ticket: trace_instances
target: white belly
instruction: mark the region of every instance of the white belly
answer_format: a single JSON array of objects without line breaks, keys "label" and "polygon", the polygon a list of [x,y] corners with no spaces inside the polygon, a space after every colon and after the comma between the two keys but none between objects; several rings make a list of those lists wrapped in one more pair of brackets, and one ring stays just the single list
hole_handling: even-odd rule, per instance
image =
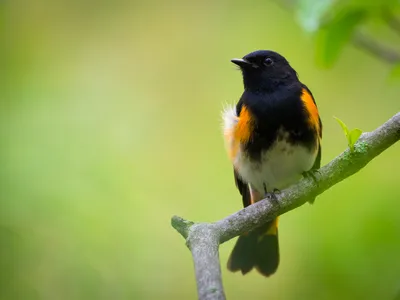
[{"label": "white belly", "polygon": [[240,150],[238,153],[234,164],[239,174],[245,182],[250,183],[259,193],[264,193],[264,189],[271,193],[274,189],[281,190],[296,182],[300,179],[303,172],[311,169],[317,156],[317,151],[311,151],[305,147],[300,145],[293,145],[284,140],[280,140],[275,142],[269,150],[262,153],[260,161],[253,161]]},{"label": "white belly", "polygon": [[[288,134],[282,130],[279,134],[282,138],[278,140],[266,151],[261,154],[261,160],[257,161],[252,161],[243,150],[242,145],[239,145],[238,151],[230,151],[234,154],[231,158],[235,168],[243,181],[248,183],[260,193],[263,194],[266,187],[267,192],[271,192],[275,189],[281,190],[298,181],[301,177],[302,173],[311,169],[315,161],[318,152],[318,148],[311,150],[301,145],[294,145],[287,142]],[[234,107],[229,107],[223,111],[225,140],[228,148],[234,149],[235,142],[231,133],[235,127],[238,121]]]}]

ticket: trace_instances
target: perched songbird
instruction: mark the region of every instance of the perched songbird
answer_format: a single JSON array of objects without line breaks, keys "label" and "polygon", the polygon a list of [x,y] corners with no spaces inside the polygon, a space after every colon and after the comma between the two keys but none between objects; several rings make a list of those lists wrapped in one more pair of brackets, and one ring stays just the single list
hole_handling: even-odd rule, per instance
[{"label": "perched songbird", "polygon": [[[321,151],[322,125],[314,98],[307,86],[300,82],[296,72],[284,57],[273,51],[260,50],[251,53],[240,59],[231,59],[233,63],[239,66],[243,76],[244,91],[237,105],[224,110],[223,115],[225,139],[230,159],[233,163],[235,183],[242,197],[244,207],[263,199],[266,193],[273,193],[285,188],[299,180],[302,175],[310,175],[320,167]],[[268,276],[276,272],[279,262],[279,255],[277,218],[255,230],[239,237],[228,261],[228,269],[232,271],[240,271],[244,274],[248,273],[254,266],[263,276]]]}]

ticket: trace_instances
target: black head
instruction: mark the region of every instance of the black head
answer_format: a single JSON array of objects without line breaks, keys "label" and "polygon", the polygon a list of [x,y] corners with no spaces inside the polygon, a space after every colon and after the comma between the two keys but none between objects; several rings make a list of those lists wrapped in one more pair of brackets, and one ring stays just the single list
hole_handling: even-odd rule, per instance
[{"label": "black head", "polygon": [[270,91],[280,85],[289,84],[298,80],[296,71],[293,69],[285,58],[276,52],[268,50],[259,50],[248,54],[241,59],[233,59],[230,61],[239,66],[242,72],[245,89],[258,91],[261,90]]}]

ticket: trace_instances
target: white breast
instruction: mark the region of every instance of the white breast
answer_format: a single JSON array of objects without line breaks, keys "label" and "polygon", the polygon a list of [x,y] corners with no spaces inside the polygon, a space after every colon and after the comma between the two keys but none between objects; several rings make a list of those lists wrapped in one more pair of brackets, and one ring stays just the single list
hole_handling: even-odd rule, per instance
[{"label": "white breast", "polygon": [[304,146],[291,144],[284,140],[276,141],[269,150],[262,153],[260,161],[253,161],[241,151],[237,154],[237,171],[244,180],[252,185],[257,190],[261,193],[264,193],[264,187],[269,193],[275,189],[281,190],[296,182],[300,179],[303,172],[310,170],[313,165],[318,151],[312,152]]},{"label": "white breast", "polygon": [[[264,193],[264,187],[269,193],[276,189],[283,189],[296,182],[300,179],[303,172],[311,169],[318,153],[317,149],[310,150],[302,145],[294,145],[288,142],[288,133],[283,131],[279,134],[282,138],[275,141],[269,149],[261,154],[261,159],[256,161],[250,159],[243,150],[241,144],[235,156],[231,159],[235,168],[241,177],[243,181],[251,184],[259,193]],[[237,123],[237,117],[234,109],[226,109],[223,114],[224,124],[224,129],[225,133],[232,131]],[[227,147],[231,146],[233,142],[231,135],[226,136]]]}]

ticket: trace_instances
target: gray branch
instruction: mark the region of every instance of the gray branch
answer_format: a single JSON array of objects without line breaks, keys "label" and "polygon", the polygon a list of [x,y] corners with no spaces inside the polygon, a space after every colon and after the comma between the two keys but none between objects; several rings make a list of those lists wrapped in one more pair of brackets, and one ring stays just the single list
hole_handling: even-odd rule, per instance
[{"label": "gray branch", "polygon": [[355,47],[362,49],[380,59],[387,62],[387,63],[392,64],[400,63],[400,53],[380,43],[373,39],[368,37],[360,32],[356,32],[353,36],[352,42]]},{"label": "gray branch", "polygon": [[383,15],[382,13],[383,18],[386,22],[389,27],[395,32],[400,35],[400,20],[389,8],[385,8],[384,10],[383,8]]},{"label": "gray branch", "polygon": [[[386,62],[390,64],[396,64],[400,63],[400,53],[394,49],[387,46],[377,40],[373,38],[369,37],[357,30],[354,34],[352,38],[351,42],[355,47],[365,51],[370,54],[381,60]],[[382,17],[390,28],[400,35],[400,19],[397,18],[395,14],[392,13],[390,9],[387,8],[383,10]],[[296,6],[297,1],[293,0],[275,0],[274,2],[281,6],[283,9],[292,11]]]},{"label": "gray branch", "polygon": [[218,249],[220,244],[257,227],[274,218],[306,203],[309,197],[319,195],[334,185],[359,171],[378,155],[400,139],[400,112],[393,117],[373,132],[364,133],[356,143],[353,152],[347,149],[328,164],[321,168],[316,175],[316,182],[311,178],[304,178],[299,183],[288,188],[273,197],[271,196],[247,207],[219,221],[212,223],[195,223],[176,216],[172,217],[171,224],[186,240],[186,244],[192,253],[195,269],[199,300],[225,299],[222,281]]}]

